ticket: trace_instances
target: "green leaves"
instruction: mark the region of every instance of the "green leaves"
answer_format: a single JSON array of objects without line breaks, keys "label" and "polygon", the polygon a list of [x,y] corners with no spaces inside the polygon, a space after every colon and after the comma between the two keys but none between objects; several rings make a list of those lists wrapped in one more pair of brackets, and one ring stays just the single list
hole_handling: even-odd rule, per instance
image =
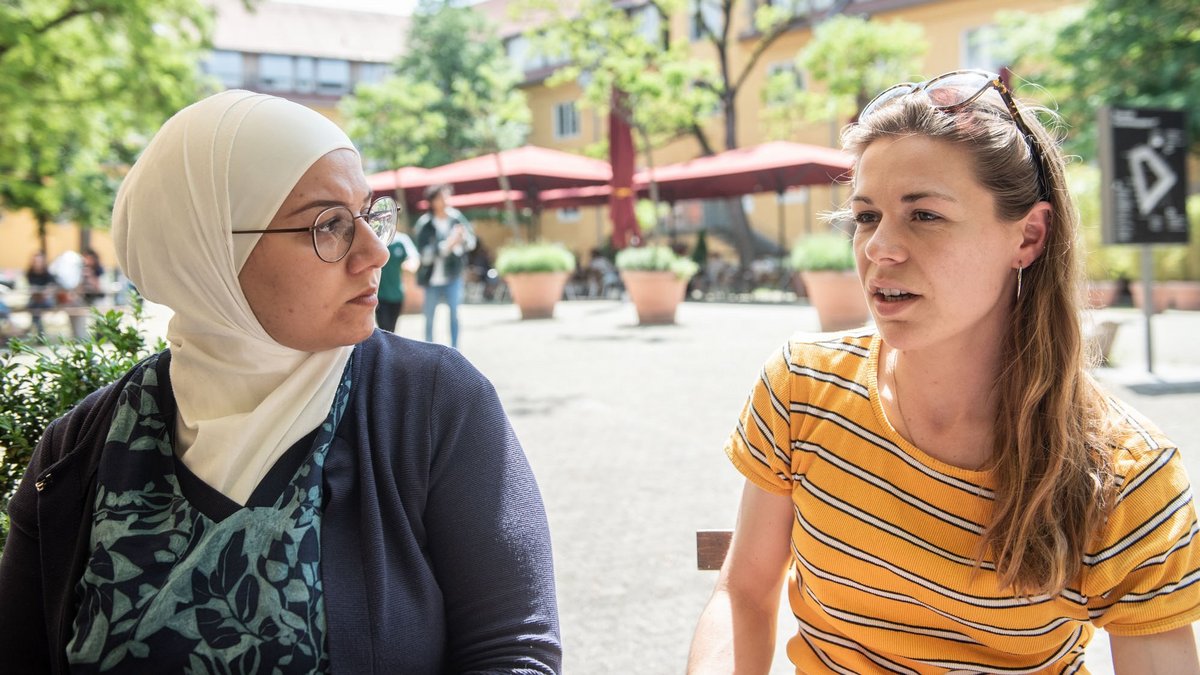
[{"label": "green leaves", "polygon": [[[8,345],[8,351],[0,353],[0,505],[4,511],[32,456],[33,450],[49,423],[67,412],[91,392],[116,380],[146,356],[165,347],[161,340],[151,346],[137,328],[144,315],[141,301],[135,299],[130,316],[114,310],[93,315],[93,325],[87,338],[62,344],[52,344],[44,340],[29,342],[13,339]],[[7,535],[7,522],[0,531],[0,550]]]},{"label": "green leaves", "polygon": [[530,114],[523,94],[516,88],[522,79],[506,56],[504,49],[481,14],[470,7],[460,7],[445,0],[424,0],[413,17],[405,53],[396,64],[396,75],[378,84],[359,87],[339,105],[347,124],[347,132],[361,149],[370,169],[379,170],[409,166],[431,167],[472,156],[522,145],[528,134]]},{"label": "green leaves", "polygon": [[929,46],[919,25],[900,21],[886,22],[848,16],[836,16],[821,23],[815,28],[813,37],[795,59],[796,69],[809,75],[811,87],[800,88],[792,74],[780,73],[769,80],[762,96],[770,105],[764,107],[763,117],[775,136],[786,137],[798,126],[811,122],[835,120],[842,123],[854,115],[877,93],[897,82],[922,80],[921,63]]},{"label": "green leaves", "polygon": [[112,200],[121,175],[145,141],[170,113],[196,99],[201,84],[197,64],[211,27],[211,16],[198,0],[12,0],[0,9],[0,130],[0,205],[7,209],[30,208],[41,223],[66,217],[86,226],[108,225]]},{"label": "green leaves", "polygon": [[1093,0],[1084,6],[1041,15],[1007,14],[1002,21],[1003,33],[1007,38],[1010,53],[1015,55],[1014,71],[1048,90],[1050,95],[1038,91],[1038,100],[1054,102],[1072,131],[1068,139],[1069,149],[1090,160],[1096,152],[1095,124],[1097,107],[1105,105],[1181,108],[1188,111],[1192,154],[1200,153],[1200,115],[1191,114],[1200,104],[1200,46],[1200,5],[1192,0],[1165,0],[1149,3],[1132,0]]}]

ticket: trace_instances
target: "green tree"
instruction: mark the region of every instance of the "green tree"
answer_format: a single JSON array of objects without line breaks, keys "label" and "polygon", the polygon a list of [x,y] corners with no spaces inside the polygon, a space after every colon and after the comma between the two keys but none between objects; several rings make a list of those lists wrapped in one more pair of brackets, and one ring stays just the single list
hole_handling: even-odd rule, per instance
[{"label": "green tree", "polygon": [[3,547],[8,528],[6,518],[8,502],[18,486],[37,444],[50,422],[68,412],[90,393],[118,379],[138,362],[152,353],[167,348],[161,338],[151,344],[141,331],[144,315],[142,301],[135,294],[129,316],[114,309],[102,314],[93,309],[93,324],[86,338],[61,344],[51,344],[44,337],[36,342],[10,340],[5,351],[0,351],[0,495],[0,551]]},{"label": "green tree", "polygon": [[[551,87],[574,81],[580,82],[583,89],[582,105],[599,111],[619,115],[633,130],[647,167],[653,167],[653,149],[677,137],[695,133],[701,120],[712,115],[719,101],[711,88],[694,86],[696,82],[715,78],[715,69],[707,62],[690,58],[684,42],[671,43],[660,15],[657,32],[646,33],[642,22],[611,2],[595,1],[586,3],[569,14],[555,0],[530,0],[517,8],[528,17],[538,17],[537,28],[529,34],[539,53],[556,62],[563,63],[545,83]],[[650,185],[652,201],[658,202],[656,185]],[[614,109],[613,100],[621,101]]]},{"label": "green tree", "polygon": [[346,130],[364,156],[368,172],[372,172],[421,164],[430,154],[434,145],[441,143],[446,134],[447,120],[441,113],[431,110],[443,96],[433,84],[414,80],[406,75],[394,75],[381,82],[357,86],[352,96],[344,97],[339,104],[339,111],[345,120]]},{"label": "green tree", "polygon": [[38,224],[44,250],[45,225],[53,220],[73,219],[85,227],[107,225],[116,185],[129,162],[149,136],[169,114],[195,99],[201,79],[196,66],[210,30],[211,16],[198,0],[11,0],[0,6],[0,157],[0,206],[9,209],[30,208]]},{"label": "green tree", "polygon": [[[574,45],[570,58],[579,62],[571,64],[591,78],[599,78],[602,84],[619,84],[626,95],[643,97],[650,102],[660,99],[664,104],[656,110],[648,103],[646,116],[658,129],[648,143],[657,143],[685,133],[695,138],[702,156],[738,147],[738,103],[766,51],[784,34],[796,25],[816,19],[807,0],[787,0],[749,5],[751,0],[650,0],[649,4],[660,18],[657,39],[642,40],[653,48],[647,54],[630,34],[638,31],[628,20],[623,24],[617,15],[624,12],[607,0],[583,0],[568,19],[553,23],[550,30],[542,31],[542,44]],[[727,200],[735,245],[743,270],[752,262],[754,248],[750,226],[740,200]],[[694,36],[712,50],[714,60],[694,59],[688,36],[673,36],[668,29],[670,17],[681,11],[686,11]],[[752,6],[755,40],[743,54],[743,36],[733,33],[733,18],[747,11]],[[827,12],[838,13],[847,2],[840,0]],[[717,122],[719,143],[713,141],[711,122]]]},{"label": "green tree", "polygon": [[919,79],[922,60],[928,47],[921,26],[903,21],[883,22],[848,16],[836,16],[816,26],[812,38],[795,58],[796,69],[807,74],[811,83],[820,83],[820,88],[800,88],[793,75],[782,73],[772,76],[764,90],[764,98],[772,104],[763,108],[763,116],[774,129],[790,134],[797,125],[826,120],[836,126],[851,118],[880,91],[900,81]]},{"label": "green tree", "polygon": [[1090,160],[1096,153],[1096,110],[1103,105],[1179,108],[1188,112],[1192,154],[1200,153],[1200,115],[1194,114],[1200,105],[1200,4],[1192,0],[1092,0],[1085,5],[1043,15],[1006,15],[1002,21],[1015,71],[1050,91],[1061,115],[1072,130],[1068,140],[1071,150]]},{"label": "green tree", "polygon": [[[520,81],[499,40],[483,15],[468,6],[459,6],[451,0],[422,0],[412,18],[405,54],[399,59],[396,68],[401,78],[392,82],[429,82],[441,95],[430,103],[422,114],[437,114],[445,121],[444,133],[431,143],[417,165],[430,167],[476,155],[483,149],[494,146],[507,129],[520,129],[521,120],[494,120],[481,124],[475,117],[478,113],[502,111],[510,113],[524,106],[524,96],[515,86]],[[526,131],[517,134],[523,142]]]}]

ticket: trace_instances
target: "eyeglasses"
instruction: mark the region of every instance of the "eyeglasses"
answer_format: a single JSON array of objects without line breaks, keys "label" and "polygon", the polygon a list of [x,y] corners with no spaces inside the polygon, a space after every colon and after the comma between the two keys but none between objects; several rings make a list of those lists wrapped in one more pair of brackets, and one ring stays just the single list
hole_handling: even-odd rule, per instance
[{"label": "eyeglasses", "polygon": [[325,209],[318,214],[312,226],[304,228],[283,228],[252,230],[232,230],[233,234],[248,233],[260,234],[310,232],[314,249],[320,259],[329,263],[337,263],[351,250],[356,229],[355,220],[362,219],[370,229],[385,245],[390,244],[394,237],[398,215],[396,201],[390,197],[380,197],[372,202],[365,213],[355,215],[347,207],[337,206]]},{"label": "eyeglasses", "polygon": [[1036,168],[1040,199],[1048,200],[1050,194],[1046,177],[1044,158],[1035,135],[1023,119],[1009,89],[998,74],[977,70],[958,70],[943,74],[922,82],[896,84],[880,93],[863,108],[857,119],[864,120],[895,99],[917,92],[925,92],[935,110],[952,114],[960,112],[990,90],[995,90],[1003,101],[1013,121],[1029,146]]}]

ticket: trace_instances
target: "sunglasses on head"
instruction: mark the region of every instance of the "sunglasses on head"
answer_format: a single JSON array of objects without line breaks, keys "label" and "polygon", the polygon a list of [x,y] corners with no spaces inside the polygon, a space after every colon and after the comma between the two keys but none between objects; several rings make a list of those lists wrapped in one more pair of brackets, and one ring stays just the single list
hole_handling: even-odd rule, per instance
[{"label": "sunglasses on head", "polygon": [[991,90],[995,90],[1003,101],[1014,123],[1028,144],[1035,163],[1040,199],[1049,200],[1049,193],[1043,157],[1036,137],[1029,126],[1025,123],[1008,87],[998,74],[977,70],[958,70],[946,73],[924,81],[899,83],[886,89],[875,97],[863,108],[858,117],[859,121],[865,120],[892,101],[912,93],[925,92],[935,110],[952,114],[959,112]]}]

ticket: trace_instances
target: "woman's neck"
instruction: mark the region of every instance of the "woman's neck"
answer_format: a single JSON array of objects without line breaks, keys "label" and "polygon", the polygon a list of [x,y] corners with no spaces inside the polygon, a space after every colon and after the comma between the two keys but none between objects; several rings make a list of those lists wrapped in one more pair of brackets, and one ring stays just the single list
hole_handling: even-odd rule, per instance
[{"label": "woman's neck", "polygon": [[995,385],[999,367],[999,345],[990,346],[974,344],[947,349],[944,345],[935,350],[903,351],[893,350],[884,343],[881,347],[879,369],[880,395],[893,426],[907,439],[925,452],[944,462],[964,468],[977,469],[989,464],[992,454],[992,428],[997,406]]}]

